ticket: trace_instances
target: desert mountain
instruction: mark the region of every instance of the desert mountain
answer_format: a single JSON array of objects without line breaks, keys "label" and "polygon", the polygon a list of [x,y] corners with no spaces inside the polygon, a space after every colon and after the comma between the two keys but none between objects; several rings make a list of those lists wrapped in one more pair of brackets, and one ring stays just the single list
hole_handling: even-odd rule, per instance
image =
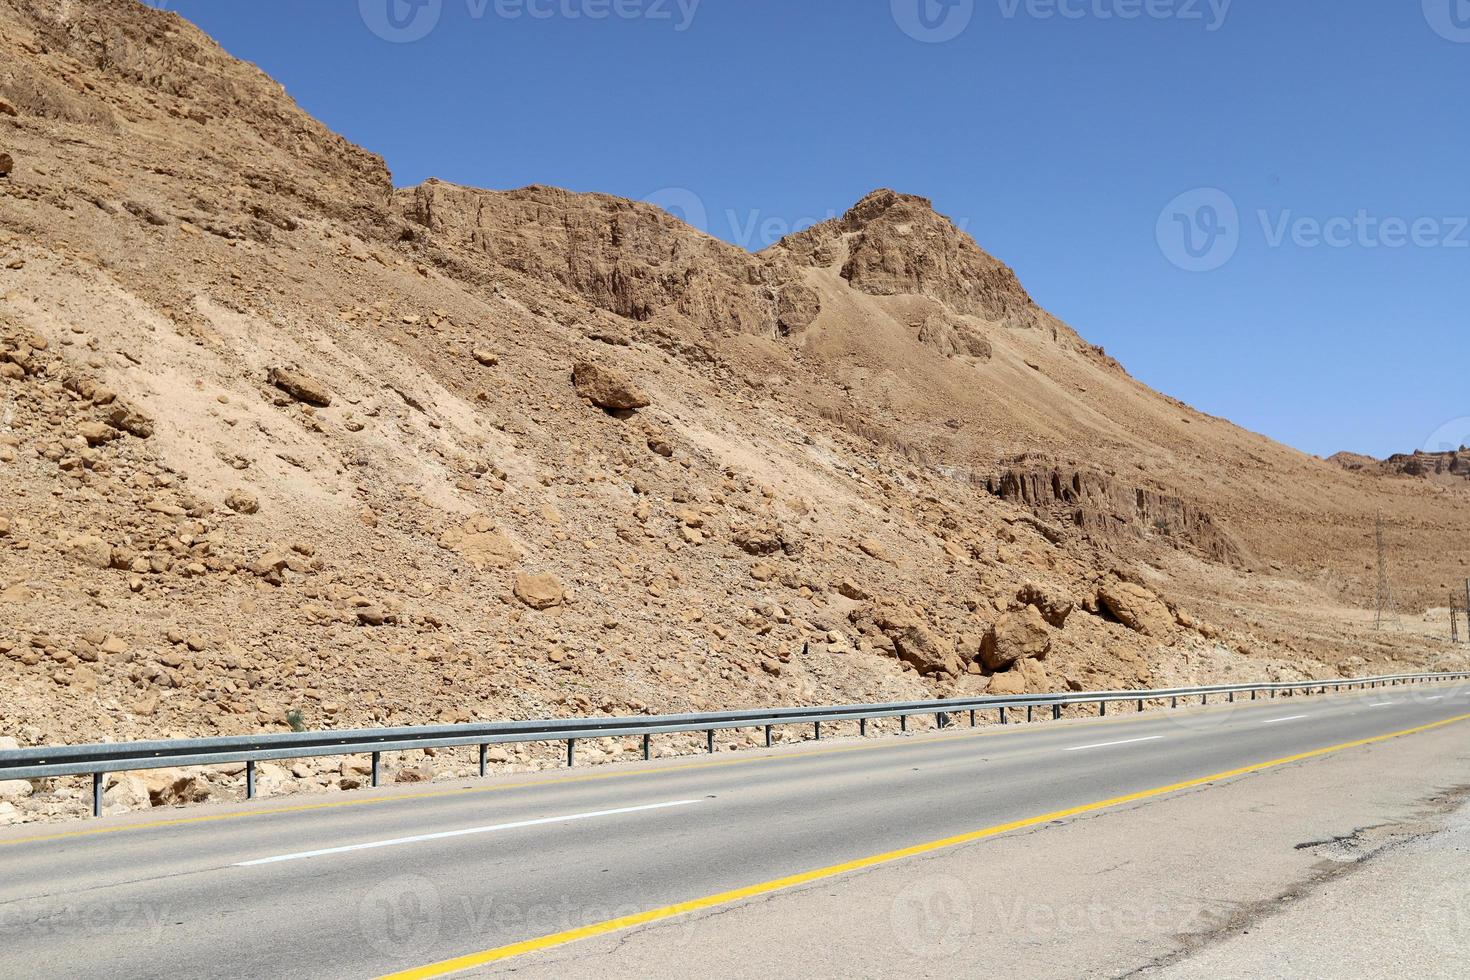
[{"label": "desert mountain", "polygon": [[[541,187],[492,192],[436,182],[396,190],[382,161],[308,118],[277,85],[178,17],[132,1],[0,0],[0,222],[0,732],[23,743],[595,713],[1352,674],[1465,663],[1434,616],[1466,573],[1470,492],[1425,481],[1386,480],[1299,453],[1152,391],[1034,302],[1013,272],[920,198],[879,189],[843,215],[754,255],[700,233],[649,204]],[[1404,631],[1373,632],[1374,514],[1388,522]],[[305,766],[273,774],[276,791],[335,789],[359,777]],[[183,789],[118,783],[114,806],[172,800]],[[0,819],[59,812],[77,804],[61,791]],[[187,792],[238,792],[223,774]],[[528,746],[506,761],[534,765],[542,750]]]}]

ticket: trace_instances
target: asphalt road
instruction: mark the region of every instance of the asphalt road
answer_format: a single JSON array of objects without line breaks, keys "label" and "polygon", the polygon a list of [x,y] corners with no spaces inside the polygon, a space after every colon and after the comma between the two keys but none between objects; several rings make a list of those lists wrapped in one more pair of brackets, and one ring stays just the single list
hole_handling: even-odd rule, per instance
[{"label": "asphalt road", "polygon": [[[0,977],[239,976],[371,977],[416,968],[900,850],[1048,816],[1061,823],[1100,802],[1143,794],[1139,802],[1168,798],[1162,788],[1470,715],[1470,688],[1446,686],[1379,690],[1347,697],[1311,697],[1111,717],[1105,720],[955,730],[929,735],[827,741],[768,751],[675,759],[333,798],[294,798],[243,806],[174,811],[60,826],[12,828],[0,836]],[[1324,756],[1282,763],[1302,766],[1363,751],[1351,746]],[[693,938],[688,972],[699,972]],[[955,849],[985,848],[979,839]]]}]

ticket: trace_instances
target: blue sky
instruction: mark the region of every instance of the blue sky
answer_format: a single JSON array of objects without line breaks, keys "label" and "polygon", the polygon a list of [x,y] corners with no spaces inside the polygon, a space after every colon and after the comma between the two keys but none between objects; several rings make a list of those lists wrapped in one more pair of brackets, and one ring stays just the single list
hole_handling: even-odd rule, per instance
[{"label": "blue sky", "polygon": [[1466,285],[1470,280],[1470,118],[1464,98],[1470,76],[1470,0],[375,0],[166,0],[234,53],[272,73],[309,112],[386,159],[400,185],[438,178],[497,189],[540,183],[677,204],[714,234],[751,248],[843,209],[879,185],[926,196],[1016,270],[1035,298],[1156,388],[1314,454],[1349,449],[1381,455],[1470,437]]}]

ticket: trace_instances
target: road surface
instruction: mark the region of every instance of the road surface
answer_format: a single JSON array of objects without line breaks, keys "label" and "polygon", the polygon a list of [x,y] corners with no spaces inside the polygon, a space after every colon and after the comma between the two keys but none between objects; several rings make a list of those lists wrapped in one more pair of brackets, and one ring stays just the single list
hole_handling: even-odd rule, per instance
[{"label": "road surface", "polygon": [[[1234,903],[1208,920],[1147,921],[1137,937],[1119,925],[1096,943],[1097,964],[1079,946],[1074,961],[1044,960],[1042,974],[1120,973],[1168,962],[1182,935],[1214,933],[1257,892],[1270,894],[1283,867],[1252,867],[1253,850],[1331,802],[1339,817],[1396,808],[1470,782],[1470,688],[1440,685],[1067,721],[803,744],[786,748],[372,792],[151,813],[77,824],[16,827],[0,834],[0,976],[372,977],[389,974],[674,975],[738,976],[759,969],[812,975],[947,974],[988,957],[1016,965],[1065,932],[1061,922],[1004,921],[1004,903],[975,916],[975,904],[1002,896],[1060,894],[1068,873],[1092,861],[1132,891],[1201,873]],[[1278,813],[1246,837],[1233,836],[1274,807]],[[1094,895],[1105,916],[1128,896]],[[1210,906],[1211,895],[1193,894],[1172,907]]]}]

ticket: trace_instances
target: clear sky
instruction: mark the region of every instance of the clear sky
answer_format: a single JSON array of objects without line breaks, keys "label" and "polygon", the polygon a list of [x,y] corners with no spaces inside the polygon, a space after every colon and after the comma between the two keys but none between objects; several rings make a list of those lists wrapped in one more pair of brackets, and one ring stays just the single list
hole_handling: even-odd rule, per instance
[{"label": "clear sky", "polygon": [[880,185],[928,197],[1016,271],[1035,298],[1156,388],[1314,454],[1350,449],[1378,455],[1470,439],[1470,227],[1470,0],[247,0],[154,0],[200,24],[229,50],[274,75],[305,108],[359,144],[383,154],[401,186],[435,177],[495,189],[539,183],[660,201],[734,243],[758,249],[788,230],[840,212]]}]

